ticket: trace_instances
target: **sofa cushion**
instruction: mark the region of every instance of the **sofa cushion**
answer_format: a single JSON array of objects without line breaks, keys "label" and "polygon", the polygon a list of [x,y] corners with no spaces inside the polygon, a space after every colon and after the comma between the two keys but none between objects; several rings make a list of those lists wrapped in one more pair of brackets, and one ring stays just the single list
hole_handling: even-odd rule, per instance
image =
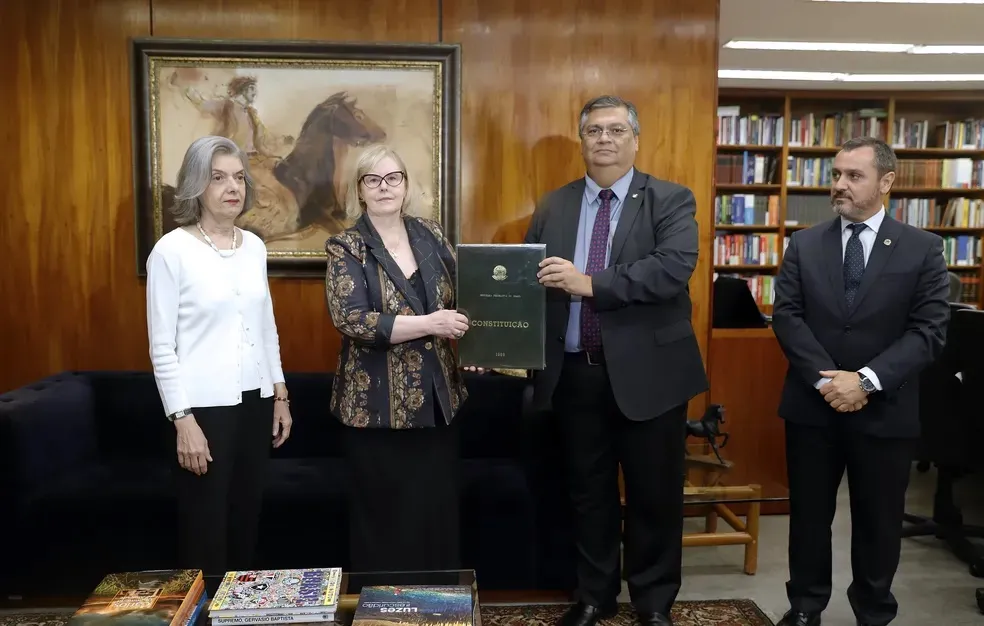
[{"label": "sofa cushion", "polygon": [[331,565],[348,567],[348,524],[346,496],[347,473],[344,461],[330,458],[310,458],[306,459],[275,459],[271,461],[260,521],[260,538],[258,543],[257,566],[263,568],[299,568]]},{"label": "sofa cushion", "polygon": [[[20,418],[25,442],[8,451],[18,472],[39,478],[15,491],[25,504],[15,509],[16,536],[12,585],[19,591],[80,593],[89,590],[109,571],[177,567],[176,511],[172,477],[177,472],[174,428],[164,417],[151,372],[82,372],[54,376],[13,392],[20,404],[36,392],[38,404]],[[482,587],[489,589],[533,588],[538,563],[536,498],[527,481],[529,459],[542,456],[523,440],[526,427],[521,411],[528,381],[508,376],[465,374],[471,397],[459,415],[462,427],[461,510],[464,566],[476,568]],[[351,483],[340,445],[341,424],[328,412],[332,374],[287,374],[294,425],[290,441],[272,452],[261,515],[257,565],[265,568],[307,567],[331,564],[348,568],[348,524],[346,491]],[[8,399],[0,408],[0,428],[10,433],[13,401]],[[0,445],[13,440],[0,437]]]},{"label": "sofa cushion", "polygon": [[93,389],[96,405],[100,457],[104,459],[144,459],[149,457],[167,461],[174,459],[176,442],[174,427],[166,418],[155,381],[151,373],[124,371],[87,371],[78,373],[89,381]]},{"label": "sofa cushion", "polygon": [[51,377],[0,395],[0,486],[4,487],[4,492],[24,495],[66,470],[96,458],[96,425],[92,410],[94,400],[92,391],[85,378],[65,374]]},{"label": "sofa cushion", "polygon": [[[98,433],[100,456],[104,458],[143,458],[148,456],[170,461],[174,456],[175,439],[174,428],[166,419],[153,375],[148,372],[87,371],[78,373],[91,383],[99,414]],[[291,413],[294,421],[291,438],[280,448],[271,451],[272,456],[277,459],[339,456],[338,436],[333,434],[340,426],[328,410],[333,376],[329,373],[289,373],[285,375],[289,392]]]},{"label": "sofa cushion", "polygon": [[170,490],[171,476],[167,465],[153,459],[128,459],[93,463],[58,477],[33,494],[21,512],[30,525],[24,528],[22,537],[31,552],[22,560],[27,570],[23,573],[31,586],[50,589],[50,593],[77,589],[81,584],[95,585],[106,572],[169,567],[173,562],[177,546],[174,530],[175,509]]},{"label": "sofa cushion", "polygon": [[290,400],[290,409],[293,420],[291,436],[283,446],[272,451],[273,458],[307,458],[340,457],[342,453],[340,442],[342,425],[329,411],[333,375],[329,373],[289,373],[285,375]]}]

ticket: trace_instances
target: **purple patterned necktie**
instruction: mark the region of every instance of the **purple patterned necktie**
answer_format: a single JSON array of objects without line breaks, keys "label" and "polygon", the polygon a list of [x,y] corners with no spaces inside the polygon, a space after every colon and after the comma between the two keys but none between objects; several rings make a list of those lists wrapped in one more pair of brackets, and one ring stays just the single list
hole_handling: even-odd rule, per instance
[{"label": "purple patterned necktie", "polygon": [[[606,268],[606,260],[610,228],[610,222],[611,200],[615,195],[609,188],[599,191],[599,197],[601,205],[595,218],[587,260],[584,273],[589,276]],[[601,349],[601,340],[600,323],[597,313],[594,309],[592,299],[583,299],[581,307],[580,330],[580,337],[582,349],[589,354],[597,354]]]}]

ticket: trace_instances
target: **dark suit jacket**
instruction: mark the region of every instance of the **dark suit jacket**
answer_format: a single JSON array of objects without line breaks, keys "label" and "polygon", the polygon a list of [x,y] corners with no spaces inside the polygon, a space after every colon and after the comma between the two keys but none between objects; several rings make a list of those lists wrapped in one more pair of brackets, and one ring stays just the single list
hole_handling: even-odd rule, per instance
[{"label": "dark suit jacket", "polygon": [[[948,301],[949,279],[940,236],[900,223],[886,215],[878,232],[852,307],[847,309],[843,283],[843,248],[840,218],[792,234],[775,283],[773,329],[789,363],[779,410],[780,416],[794,422],[824,426],[839,420],[854,428],[872,435],[890,437],[913,437],[919,434],[918,403],[918,374],[942,353],[949,314]],[[876,374],[884,390],[870,395],[868,404],[858,412],[840,414],[829,406],[815,387],[821,370],[856,371],[867,366]]]},{"label": "dark suit jacket", "polygon": [[431,336],[396,344],[390,341],[396,315],[424,315],[438,310],[455,308],[456,259],[453,250],[435,221],[412,217],[404,218],[408,235],[426,289],[427,301],[422,303],[400,268],[389,254],[368,218],[364,214],[354,226],[327,241],[326,299],[333,323],[343,336],[332,392],[331,411],[347,425],[357,427],[415,428],[434,425],[426,418],[432,414],[442,419],[441,409],[433,405],[435,396],[450,420],[468,396],[449,340]]},{"label": "dark suit jacket", "polygon": [[[622,413],[631,420],[652,419],[704,392],[709,386],[691,321],[692,307],[688,284],[698,259],[698,232],[695,217],[695,199],[690,189],[635,171],[612,241],[611,257],[608,268],[592,276],[594,305],[599,314],[604,355],[615,399]],[[545,195],[534,213],[525,239],[526,243],[546,243],[546,255],[573,260],[582,198],[586,181],[582,178]],[[557,288],[547,289],[546,336],[546,369],[534,374],[534,410],[549,410],[562,365],[571,296]]]}]

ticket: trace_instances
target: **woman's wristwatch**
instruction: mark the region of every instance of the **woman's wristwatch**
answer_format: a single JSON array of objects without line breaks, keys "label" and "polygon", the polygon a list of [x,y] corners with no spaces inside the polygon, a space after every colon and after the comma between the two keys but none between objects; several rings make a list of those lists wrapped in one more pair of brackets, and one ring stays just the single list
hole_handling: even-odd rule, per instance
[{"label": "woman's wristwatch", "polygon": [[175,422],[173,421],[177,420],[192,414],[190,410],[180,410],[167,416],[167,419],[171,422]]}]

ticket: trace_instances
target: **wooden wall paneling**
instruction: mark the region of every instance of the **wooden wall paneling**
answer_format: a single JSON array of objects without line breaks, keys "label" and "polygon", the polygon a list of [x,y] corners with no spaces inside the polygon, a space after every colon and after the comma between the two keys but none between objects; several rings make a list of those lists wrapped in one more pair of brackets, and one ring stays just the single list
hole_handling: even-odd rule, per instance
[{"label": "wooden wall paneling", "polygon": [[122,0],[112,3],[96,0],[7,0],[0,23],[0,49],[5,67],[0,74],[0,88],[4,94],[0,131],[6,146],[0,153],[0,245],[4,261],[0,274],[1,392],[65,368],[149,368],[142,284],[135,278],[132,203],[128,37],[150,34],[150,12],[147,0]]},{"label": "wooden wall paneling", "polygon": [[434,42],[439,41],[438,0],[153,0],[153,35],[161,37],[193,37],[224,39],[292,39],[342,41]]},{"label": "wooden wall paneling", "polygon": [[[533,3],[522,0],[443,0],[443,40],[463,45],[462,203],[467,213],[462,222],[462,241],[521,241],[537,198],[547,191],[584,175],[577,131],[579,110],[589,98],[609,92],[634,102],[639,110],[641,133],[638,169],[689,186],[697,197],[701,255],[690,286],[694,305],[694,325],[707,363],[710,316],[710,272],[713,213],[712,179],[715,145],[718,0],[616,0],[605,3],[570,3],[563,0],[543,0]],[[690,404],[692,416],[703,412],[706,400],[703,395]]]},{"label": "wooden wall paneling", "polygon": [[[97,1],[18,0],[8,2],[0,31],[10,69],[0,80],[10,98],[0,126],[9,144],[1,157],[5,176],[0,242],[10,263],[0,275],[0,322],[4,329],[4,353],[17,356],[0,364],[0,389],[6,390],[62,369],[149,369],[143,282],[135,276],[128,39],[137,35],[200,38],[441,41],[455,41],[463,44],[464,82],[462,241],[514,241],[523,234],[537,196],[583,174],[577,143],[576,117],[583,100],[606,91],[622,95],[639,105],[643,135],[638,167],[653,174],[690,186],[698,200],[702,257],[691,286],[695,324],[706,361],[708,357],[712,199],[711,184],[716,96],[717,0],[622,0],[604,5],[573,5],[557,0],[532,4],[515,0],[481,4],[475,0],[372,0],[360,3],[332,0],[122,0],[112,3]],[[339,340],[324,307],[321,280],[274,279],[273,288],[285,365],[290,370],[333,369]]]},{"label": "wooden wall paneling", "polygon": [[[344,40],[410,42],[437,42],[439,38],[438,0],[365,0],[358,2],[342,0],[187,0],[153,0],[153,36],[175,37],[237,39],[292,39],[338,41]],[[332,324],[325,305],[323,280],[313,279],[285,279],[271,278],[271,289],[280,336],[282,359],[285,369],[291,371],[334,371],[341,337]]]},{"label": "wooden wall paneling", "polygon": [[[771,329],[715,329],[712,334],[710,350],[713,356],[710,365],[711,388],[710,401],[725,408],[725,421],[721,431],[729,433],[729,442],[721,451],[723,457],[735,463],[729,475],[729,484],[743,484],[756,483],[762,485],[764,495],[786,497],[789,483],[786,475],[784,422],[777,414],[788,363]],[[762,513],[787,513],[788,503],[763,505]]]},{"label": "wooden wall paneling", "polygon": [[[3,187],[0,244],[10,262],[0,274],[0,322],[4,329],[4,353],[19,356],[0,364],[0,390],[7,390],[62,369],[149,369],[144,283],[136,277],[131,157],[129,38],[148,35],[205,38],[439,41],[438,0],[369,0],[357,4],[340,0],[214,1],[153,0],[122,0],[112,3],[89,0],[74,2],[16,0],[6,3],[0,31],[10,70],[1,76],[4,93],[18,95],[6,101],[0,127],[9,147],[0,157],[7,180]],[[339,341],[325,309],[321,281],[272,280],[285,366],[293,370],[333,370]]]}]

